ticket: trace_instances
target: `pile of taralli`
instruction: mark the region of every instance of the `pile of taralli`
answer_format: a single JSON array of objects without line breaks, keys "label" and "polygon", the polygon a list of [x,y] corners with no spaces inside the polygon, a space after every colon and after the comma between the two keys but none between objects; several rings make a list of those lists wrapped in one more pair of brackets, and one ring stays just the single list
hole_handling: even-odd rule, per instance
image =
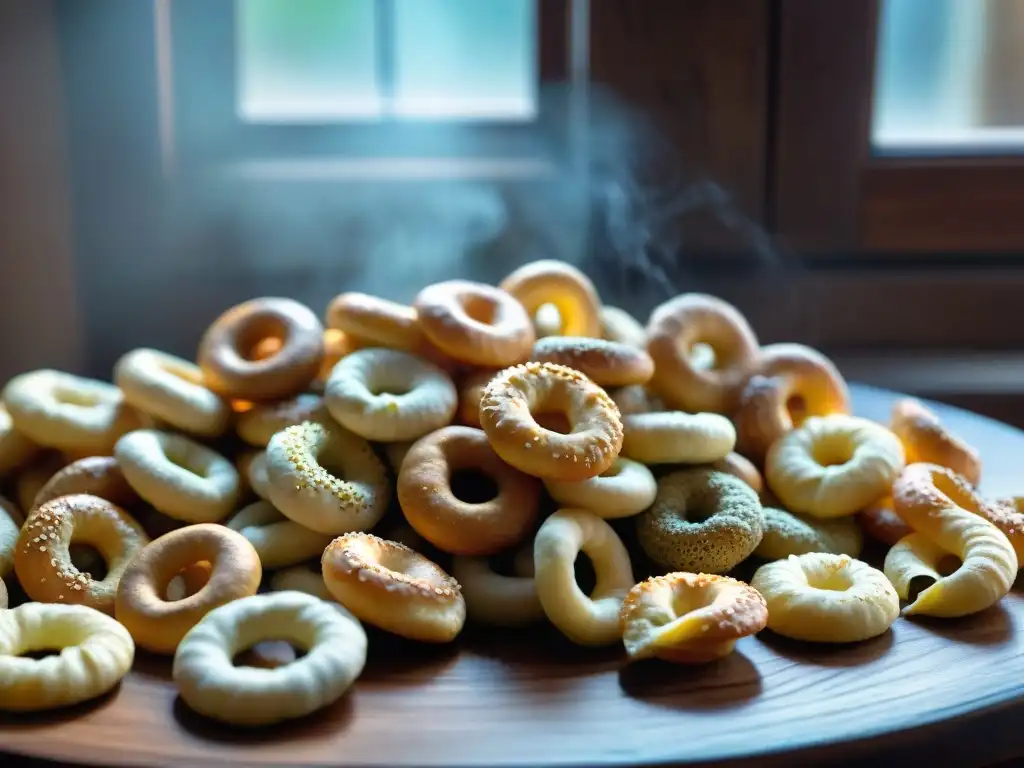
[{"label": "pile of taralli", "polygon": [[[829,359],[798,343],[762,346],[740,312],[708,294],[683,294],[654,309],[645,328],[622,310],[602,304],[589,278],[565,263],[540,260],[514,271],[497,287],[458,279],[427,286],[409,307],[355,292],[333,299],[323,324],[309,308],[287,298],[258,298],[229,309],[206,330],[194,362],[149,349],[131,350],[116,363],[112,384],[45,369],[17,376],[3,388],[0,415],[0,473],[17,504],[2,499],[0,527],[0,667],[0,710],[38,710],[73,704],[112,690],[133,664],[136,647],[173,658],[173,682],[191,709],[224,722],[255,725],[303,716],[340,698],[364,670],[368,643],[363,623],[421,642],[451,643],[468,621],[505,627],[547,620],[575,644],[623,644],[628,658],[703,664],[730,654],[737,640],[765,629],[806,642],[849,643],[881,635],[902,613],[952,617],[982,611],[1009,592],[1024,543],[1024,517],[1013,501],[979,497],[980,457],[915,400],[899,401],[888,426],[851,415],[847,386]],[[267,640],[286,640],[306,653],[291,663],[267,669],[234,664],[237,654]],[[865,533],[891,545],[881,571],[858,559]],[[726,575],[745,562],[762,563],[748,583]],[[592,584],[575,570],[580,552],[593,564]],[[950,574],[941,564],[952,556],[963,564]],[[920,576],[932,584],[911,597]]]}]

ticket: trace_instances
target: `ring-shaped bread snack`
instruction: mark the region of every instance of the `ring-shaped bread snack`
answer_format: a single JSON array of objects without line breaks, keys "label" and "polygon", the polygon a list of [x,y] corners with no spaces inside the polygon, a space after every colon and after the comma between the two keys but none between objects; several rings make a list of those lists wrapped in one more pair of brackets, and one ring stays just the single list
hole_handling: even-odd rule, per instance
[{"label": "ring-shaped bread snack", "polygon": [[694,468],[673,472],[659,479],[657,496],[652,507],[637,518],[638,543],[652,561],[666,570],[705,573],[726,573],[752,554],[762,539],[764,523],[762,508],[756,493],[746,483],[731,475],[703,468]]},{"label": "ring-shaped bread snack", "polygon": [[264,450],[241,456],[238,463],[238,470],[254,493],[259,498],[268,500],[270,495],[270,484],[267,472],[266,451]]},{"label": "ring-shaped bread snack", "polygon": [[250,445],[259,448],[265,448],[274,434],[290,426],[300,424],[305,421],[322,421],[327,415],[322,396],[309,393],[302,393],[290,399],[261,404],[257,403],[251,408],[236,417],[236,432],[241,439]]},{"label": "ring-shaped bread snack", "polygon": [[428,558],[399,543],[385,540],[368,533],[349,533],[334,540],[323,554],[322,567],[324,583],[335,598],[361,620],[392,633],[419,641],[439,643],[450,642],[462,631],[466,616],[466,606],[458,582]]},{"label": "ring-shaped bread snack", "polygon": [[793,639],[814,642],[845,643],[857,642],[878,636],[886,632],[899,615],[899,599],[893,586],[882,572],[861,561],[848,556],[824,553],[810,553],[771,562],[760,567],[750,583],[765,599],[768,609],[768,628],[776,633]]},{"label": "ring-shaped bread snack", "polygon": [[131,507],[139,503],[139,496],[128,483],[116,459],[109,456],[82,458],[61,469],[49,479],[36,495],[32,507],[34,509],[60,496],[76,494],[87,494],[99,497],[121,507]]},{"label": "ring-shaped bread snack", "polygon": [[636,515],[649,507],[654,501],[657,491],[657,482],[652,472],[644,464],[619,456],[606,471],[596,477],[576,482],[565,482],[548,480],[544,483],[550,496],[564,507],[586,509],[605,519],[621,518]]},{"label": "ring-shaped bread snack", "polygon": [[[159,654],[172,654],[185,634],[205,615],[218,606],[256,593],[263,575],[258,553],[244,536],[219,524],[195,524],[173,531],[153,541],[139,552],[122,575],[116,597],[115,615],[131,634],[138,646]],[[165,600],[169,583],[189,567],[202,562],[210,563],[211,569],[207,583],[193,595],[180,600]]]},{"label": "ring-shaped bread snack", "polygon": [[[397,482],[397,494],[405,518],[417,533],[443,551],[458,555],[479,556],[494,554],[517,544],[529,534],[538,516],[541,486],[538,481],[503,462],[491,447],[484,432],[470,427],[450,426],[433,432],[417,441],[405,456]],[[453,477],[461,471],[470,471],[489,477],[497,489],[492,499],[461,499],[453,489]]]},{"label": "ring-shaped bread snack", "polygon": [[795,513],[824,518],[851,515],[870,504],[886,496],[904,466],[903,446],[895,435],[883,426],[863,418],[840,414],[828,416],[809,418],[799,427],[789,432],[773,444],[767,456],[765,476],[769,487],[787,509]]},{"label": "ring-shaped bread snack", "polygon": [[274,436],[267,447],[266,458],[269,499],[286,517],[312,530],[333,535],[372,528],[382,517],[387,508],[390,492],[386,468],[364,439],[334,424],[326,422],[307,422],[287,428]]},{"label": "ring-shaped bread snack", "polygon": [[373,346],[380,346],[415,353],[425,345],[426,339],[419,324],[416,310],[412,307],[386,299],[359,292],[345,292],[332,299],[326,311],[326,323],[329,328],[338,329]]},{"label": "ring-shaped bread snack", "polygon": [[569,367],[580,372],[602,387],[619,387],[645,384],[654,373],[653,361],[644,349],[598,338],[563,336],[550,336],[537,340],[530,357],[531,361],[553,363]]},{"label": "ring-shaped bread snack", "polygon": [[480,401],[489,382],[500,372],[492,369],[480,369],[469,374],[460,382],[459,389],[458,422],[465,426],[480,428]]},{"label": "ring-shaped bread snack", "polygon": [[718,575],[677,572],[651,578],[634,586],[626,597],[620,612],[624,643],[628,658],[632,661],[649,658],[658,658],[669,662],[691,664],[707,663],[731,654],[738,639],[755,634],[765,627],[769,617],[764,598],[754,589],[741,581]]},{"label": "ring-shaped bread snack", "polygon": [[1007,594],[1017,575],[1018,561],[1012,544],[1003,532],[986,518],[999,508],[984,501],[966,480],[947,468],[932,464],[919,463],[907,466],[893,486],[892,494],[895,511],[917,532],[937,546],[962,560],[961,567],[920,592],[914,601],[903,609],[904,615],[921,614],[943,617],[959,617],[983,611]]},{"label": "ring-shaped bread snack", "polygon": [[259,500],[243,508],[224,523],[227,527],[242,534],[255,548],[264,569],[269,570],[290,566],[321,555],[332,539],[331,535],[310,530],[286,518],[269,501]]},{"label": "ring-shaped bread snack", "polygon": [[159,511],[175,519],[190,523],[217,522],[234,510],[240,491],[240,478],[233,464],[221,455],[204,445],[179,434],[154,430],[136,430],[121,438],[115,446],[114,455],[126,480],[139,496]]},{"label": "ring-shaped bread snack", "polygon": [[887,545],[892,546],[905,537],[913,533],[913,529],[895,512],[891,496],[887,496],[867,506],[857,514],[857,520],[864,532]]},{"label": "ring-shaped bread snack", "polygon": [[[608,469],[622,446],[622,427],[617,408],[605,391],[581,374],[569,368],[549,363],[529,363],[507,369],[493,378],[486,388],[480,404],[481,424],[496,453],[506,462],[528,474],[546,479],[578,481],[597,476]],[[567,417],[571,430],[567,435],[542,428],[537,421],[537,413],[558,412]]]},{"label": "ring-shaped bread snack", "polygon": [[19,509],[30,511],[34,508],[35,499],[39,493],[52,478],[62,469],[68,465],[70,460],[57,451],[47,451],[42,453],[32,462],[15,476],[14,487],[14,500]]},{"label": "ring-shaped bread snack", "polygon": [[0,395],[16,430],[41,446],[88,455],[108,455],[120,436],[143,425],[140,417],[127,403],[121,389],[109,383],[47,369],[42,369],[18,375],[10,379]]},{"label": "ring-shaped bread snack", "polygon": [[764,493],[765,488],[763,478],[756,466],[743,456],[735,452],[731,452],[724,457],[710,463],[708,468],[734,475],[745,482],[760,496]]},{"label": "ring-shaped bread snack", "polygon": [[551,259],[544,259],[528,263],[513,271],[499,284],[500,288],[513,296],[523,306],[531,317],[535,316],[543,305],[552,305],[557,309],[560,322],[559,335],[600,338],[602,334],[600,311],[601,304],[596,290],[589,278],[578,269],[565,262]]},{"label": "ring-shaped bread snack", "polygon": [[[647,328],[647,350],[656,365],[651,385],[671,407],[691,413],[704,412],[731,413],[735,406],[743,384],[756,362],[759,347],[757,339],[743,315],[730,304],[711,296],[697,293],[687,293],[676,297],[655,308],[650,317]],[[699,343],[708,344],[714,351],[715,362],[712,368],[696,366],[690,352]]]},{"label": "ring-shaped bread snack", "polygon": [[645,350],[647,341],[646,331],[643,325],[630,314],[621,308],[604,304],[600,310],[600,318],[603,338]]},{"label": "ring-shaped bread snack", "polygon": [[[0,710],[26,712],[54,709],[80,703],[97,697],[114,688],[129,671],[134,660],[135,646],[127,630],[111,617],[86,606],[38,603],[27,603],[10,610],[0,610]],[[39,659],[27,657],[32,651],[60,651]]]},{"label": "ring-shaped bread snack", "polygon": [[[283,399],[303,392],[318,374],[324,353],[323,328],[317,316],[307,307],[291,299],[267,297],[246,301],[226,311],[212,323],[201,339],[197,359],[203,372],[205,385],[222,396],[252,401]],[[280,348],[272,355],[259,359],[254,354],[257,345],[269,338],[281,340]]]},{"label": "ring-shaped bread snack", "polygon": [[612,390],[609,394],[619,409],[621,417],[644,413],[660,412],[669,410],[663,400],[646,386],[632,385]]},{"label": "ring-shaped bread snack", "polygon": [[28,464],[40,452],[40,447],[21,432],[15,428],[12,420],[5,406],[0,401],[0,479]]},{"label": "ring-shaped bread snack", "polygon": [[851,557],[859,556],[863,546],[863,536],[857,521],[852,517],[828,519],[803,518],[781,509],[773,507],[763,507],[764,532],[760,543],[753,553],[757,556],[769,560],[778,560],[794,555],[800,555],[815,552],[847,555]]},{"label": "ring-shaped bread snack", "polygon": [[456,361],[482,367],[500,367],[517,364],[527,359],[535,339],[535,333],[530,318],[520,304],[507,293],[490,285],[462,280],[451,280],[428,286],[420,291],[414,303],[420,325],[427,337],[436,347]]},{"label": "ring-shaped bread snack", "polygon": [[8,575],[14,567],[14,555],[23,520],[17,508],[8,500],[0,495],[0,579]]},{"label": "ring-shaped bread snack", "polygon": [[154,349],[142,348],[125,353],[114,366],[114,381],[124,394],[124,398],[131,406],[180,430],[204,437],[217,437],[228,427],[231,411],[228,402],[205,386],[201,369],[192,362]]},{"label": "ring-shaped bread snack", "polygon": [[5,583],[2,577],[0,577],[0,610],[8,609],[9,599],[9,594]]},{"label": "ring-shaped bread snack", "polygon": [[810,417],[850,412],[850,397],[845,381],[833,363],[819,352],[801,344],[781,343],[766,346],[761,349],[754,372],[741,390],[738,406],[733,415],[737,433],[737,451],[761,465],[772,443]]},{"label": "ring-shaped bread snack", "polygon": [[319,571],[315,570],[307,563],[275,571],[271,577],[269,589],[273,592],[296,591],[311,595],[338,605],[334,597],[327,588],[322,575]]},{"label": "ring-shaped bread snack", "polygon": [[[544,618],[545,614],[538,597],[532,568],[527,572],[522,568],[516,567],[516,575],[508,576],[495,572],[486,558],[455,557],[452,562],[452,575],[460,584],[470,622],[500,627],[524,626]],[[532,541],[528,551],[532,562]],[[517,567],[521,559],[517,558]]]},{"label": "ring-shaped bread snack", "polygon": [[[15,552],[15,569],[20,583],[29,597],[39,602],[85,605],[113,615],[116,590],[122,575],[136,554],[151,541],[141,526],[122,509],[103,499],[85,494],[59,497],[35,509],[22,527]],[[73,543],[90,545],[99,552],[108,568],[103,580],[95,580],[89,573],[83,573],[72,563],[69,547]]]},{"label": "ring-shaped bread snack", "polygon": [[647,464],[706,464],[724,458],[733,451],[736,441],[736,431],[729,419],[716,413],[699,413],[691,414],[678,411],[632,414],[622,418],[623,430],[622,455]]},{"label": "ring-shaped bread snack", "polygon": [[[307,715],[338,700],[361,674],[366,662],[367,636],[357,620],[339,607],[300,592],[289,591],[245,597],[210,611],[184,636],[175,653],[172,677],[183,700],[196,712],[220,721],[247,726],[267,725]],[[234,656],[265,640],[284,640],[304,650],[304,656],[272,670],[234,665]]]},{"label": "ring-shaped bread snack", "polygon": [[[629,554],[615,530],[604,520],[585,510],[562,509],[549,516],[541,526],[534,540],[534,580],[538,598],[549,621],[571,641],[580,645],[607,645],[621,640],[622,632],[618,617],[624,598],[635,583]],[[577,584],[574,563],[581,552],[590,558],[596,577],[595,587],[589,596]]]},{"label": "ring-shaped bread snack", "polygon": [[978,487],[981,478],[982,462],[978,451],[945,427],[936,414],[914,398],[902,398],[894,404],[891,419],[891,429],[903,443],[907,464],[920,463],[930,463],[945,467],[962,476],[973,486]]},{"label": "ring-shaped bread snack", "polygon": [[359,350],[346,357],[333,370],[325,385],[324,400],[330,415],[344,427],[366,439],[381,442],[410,441],[450,424],[458,404],[458,393],[449,375],[428,361],[406,352],[378,347]]}]

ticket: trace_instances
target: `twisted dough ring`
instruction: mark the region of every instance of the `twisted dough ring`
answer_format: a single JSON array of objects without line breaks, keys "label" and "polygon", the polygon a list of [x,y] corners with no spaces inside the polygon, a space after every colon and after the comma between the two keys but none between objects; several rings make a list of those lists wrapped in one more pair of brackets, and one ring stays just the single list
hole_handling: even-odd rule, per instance
[{"label": "twisted dough ring", "polygon": [[[1012,545],[1004,533],[985,518],[993,509],[973,489],[966,480],[946,468],[931,464],[918,463],[907,467],[893,486],[893,501],[896,512],[918,533],[935,546],[923,552],[925,563],[931,560],[932,549],[939,548],[960,558],[962,566],[952,574],[941,578],[917,595],[916,599],[902,611],[905,615],[925,614],[943,617],[954,617],[972,614],[989,607],[1007,594],[1017,574],[1018,561]],[[904,600],[909,596],[909,571],[900,565],[906,545],[886,559],[885,570]]]},{"label": "twisted dough ring", "polygon": [[[758,464],[762,463],[773,442],[802,423],[807,417],[850,412],[849,392],[844,379],[831,361],[817,351],[803,345],[786,343],[769,345],[762,348],[754,373],[744,386],[739,398],[739,404],[733,416],[738,437],[738,451]],[[790,406],[796,400],[799,410],[794,413]]]},{"label": "twisted dough ring", "polygon": [[756,590],[744,583],[724,576],[678,572],[648,579],[632,588],[626,598],[620,612],[625,647],[629,659],[657,658],[676,663],[706,663],[730,654],[739,638],[755,634],[765,627],[768,617],[765,600]]}]

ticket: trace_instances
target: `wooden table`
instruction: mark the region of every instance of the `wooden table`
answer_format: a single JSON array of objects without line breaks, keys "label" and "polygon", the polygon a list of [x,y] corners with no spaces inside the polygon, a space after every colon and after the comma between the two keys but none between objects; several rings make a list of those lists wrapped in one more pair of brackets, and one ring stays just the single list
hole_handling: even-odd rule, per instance
[{"label": "wooden table", "polygon": [[[811,762],[884,764],[910,754],[944,765],[986,765],[1024,752],[1024,727],[1017,722],[1024,706],[1024,598],[1019,586],[994,609],[964,620],[898,620],[887,635],[852,647],[821,647],[787,641],[768,632],[739,642],[735,654],[716,664],[695,669],[652,662],[626,666],[618,647],[592,651],[572,646],[547,627],[495,634],[468,630],[451,648],[428,648],[373,633],[368,668],[351,693],[335,705],[300,722],[248,733],[205,721],[181,704],[169,679],[170,661],[140,654],[134,670],[118,690],[98,701],[58,715],[0,718],[0,749],[16,754],[97,764],[266,765],[693,765],[697,764],[792,765]],[[1024,432],[956,409],[934,405],[948,425],[981,449],[985,463],[983,490],[991,495],[1024,490]],[[896,394],[854,386],[856,413],[885,422]]]}]

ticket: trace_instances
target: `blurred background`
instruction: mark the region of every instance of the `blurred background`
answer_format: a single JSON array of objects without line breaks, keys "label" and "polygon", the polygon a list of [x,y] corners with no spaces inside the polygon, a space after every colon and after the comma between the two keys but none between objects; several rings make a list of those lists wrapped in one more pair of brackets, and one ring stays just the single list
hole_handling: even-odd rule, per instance
[{"label": "blurred background", "polygon": [[1024,426],[1024,260],[1024,0],[309,0],[4,0],[0,12],[0,378],[45,365],[105,378],[122,352],[143,344],[192,357],[202,330],[227,306],[257,295],[290,295],[322,312],[331,296],[356,289],[407,302],[428,282],[459,276],[495,282],[521,263],[541,257],[568,259],[592,276],[606,302],[625,307],[644,322],[653,305],[681,291],[706,290],[733,302],[747,315],[763,342],[790,340],[817,346],[835,359],[847,377],[951,402]]}]

